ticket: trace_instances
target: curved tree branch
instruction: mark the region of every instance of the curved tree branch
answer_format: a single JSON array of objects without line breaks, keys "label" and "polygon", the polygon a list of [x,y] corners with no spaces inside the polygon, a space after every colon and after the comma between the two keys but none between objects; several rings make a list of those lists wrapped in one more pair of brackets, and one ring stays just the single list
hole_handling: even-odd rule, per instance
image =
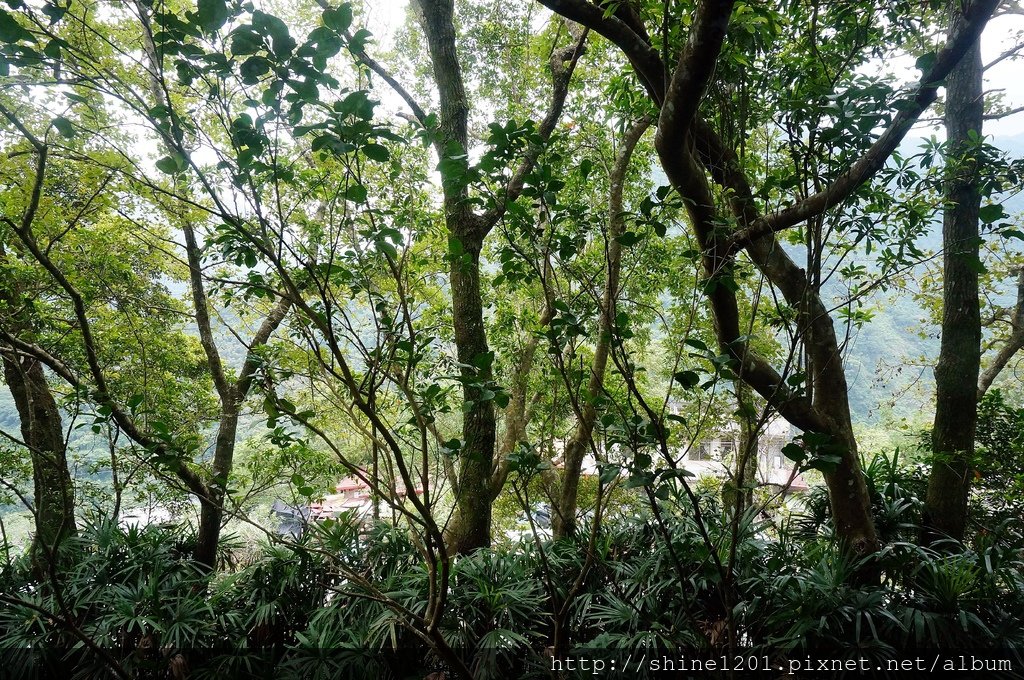
[{"label": "curved tree branch", "polygon": [[654,102],[660,107],[664,99],[665,91],[665,67],[660,55],[651,45],[637,18],[628,22],[618,15],[606,16],[604,9],[585,0],[537,0],[543,5],[559,15],[583,25],[603,36],[619,47],[630,62]]},{"label": "curved tree branch", "polygon": [[727,251],[733,252],[744,248],[759,238],[797,225],[841,203],[881,169],[919,117],[936,99],[938,88],[981,33],[1000,0],[975,0],[965,13],[965,22],[938,53],[933,64],[917,83],[914,93],[898,105],[898,111],[888,127],[868,150],[841,175],[822,190],[773,215],[764,217],[733,235],[729,240]]},{"label": "curved tree branch", "polygon": [[655,144],[661,154],[681,153],[691,125],[712,75],[723,44],[735,0],[706,0],[698,5],[685,47],[674,70],[661,110]]}]

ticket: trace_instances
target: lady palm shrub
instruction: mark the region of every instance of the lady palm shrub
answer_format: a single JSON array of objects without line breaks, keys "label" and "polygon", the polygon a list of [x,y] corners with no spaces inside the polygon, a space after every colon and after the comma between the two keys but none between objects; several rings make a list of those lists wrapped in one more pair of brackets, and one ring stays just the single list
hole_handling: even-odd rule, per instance
[{"label": "lady palm shrub", "polygon": [[38,582],[25,559],[16,564],[4,590],[7,606],[0,608],[0,644],[13,652],[17,675],[45,677],[55,669],[77,668],[75,677],[106,677],[109,673],[109,659],[114,658],[129,672],[141,672],[152,664],[154,653],[169,650],[214,646],[218,640],[217,616],[204,594],[209,583],[201,568],[188,560],[182,546],[188,537],[172,530],[156,527],[121,529],[111,522],[99,521],[87,524],[79,537],[64,542],[60,573]]},{"label": "lady palm shrub", "polygon": [[[651,652],[676,649],[766,655],[779,660],[817,651],[837,658],[870,657],[927,648],[1020,648],[1024,643],[1024,567],[1020,541],[996,525],[966,545],[916,546],[920,488],[918,478],[891,459],[866,467],[885,548],[867,561],[850,558],[833,541],[828,510],[813,491],[806,497],[804,513],[776,522],[752,512],[735,519],[711,498],[701,498],[702,521],[683,503],[664,503],[658,517],[608,519],[593,534],[585,522],[575,538],[557,542],[533,540],[453,559],[439,635],[476,678],[550,677],[550,654],[576,649]],[[430,580],[421,554],[407,531],[383,522],[366,529],[350,517],[313,526],[299,542],[267,544],[250,562],[213,578],[189,560],[187,534],[171,528],[120,528],[109,522],[94,522],[68,543],[57,580],[37,580],[24,557],[0,570],[0,646],[22,650],[8,669],[13,677],[50,677],[58,669],[75,668],[76,677],[111,677],[111,660],[130,677],[165,677],[174,659],[187,661],[190,678],[418,678],[452,669],[412,620],[426,614]]]},{"label": "lady palm shrub", "polygon": [[[574,634],[578,646],[640,651],[691,644],[700,635],[695,629],[699,611],[708,609],[710,584],[716,579],[707,570],[708,552],[700,543],[700,537],[682,520],[670,518],[665,528],[671,550],[660,545],[658,532],[649,522],[623,522],[614,524],[607,529],[606,549],[592,569],[592,577],[585,592],[579,596],[574,612]],[[676,563],[680,555],[686,562]]]},{"label": "lady palm shrub", "polygon": [[[916,544],[926,478],[919,467],[902,465],[897,454],[876,457],[865,469],[880,537],[887,543],[878,554],[858,561],[843,553],[831,539],[828,497],[811,492],[804,501],[805,514],[791,518],[792,525],[779,531],[780,539],[765,546],[765,563],[745,572],[740,623],[753,646],[767,651],[820,651],[838,655],[880,656],[917,649],[1019,648],[1023,642],[1021,619],[1024,606],[1022,579],[1021,544],[1005,531],[982,531],[969,547],[951,541],[930,548]],[[856,575],[874,574],[870,581]]]}]

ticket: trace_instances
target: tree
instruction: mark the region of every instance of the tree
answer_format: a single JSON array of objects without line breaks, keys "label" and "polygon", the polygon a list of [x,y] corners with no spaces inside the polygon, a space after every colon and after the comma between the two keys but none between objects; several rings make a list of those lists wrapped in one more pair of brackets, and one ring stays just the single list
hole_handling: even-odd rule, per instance
[{"label": "tree", "polygon": [[490,544],[490,507],[494,496],[492,479],[497,431],[493,399],[484,398],[483,388],[493,379],[493,354],[489,349],[484,322],[480,285],[480,258],[485,238],[515,199],[522,193],[525,179],[558,120],[568,91],[569,82],[586,40],[585,32],[572,45],[553,50],[551,62],[553,85],[550,108],[537,130],[524,159],[504,188],[483,213],[474,212],[470,199],[466,160],[469,151],[468,122],[469,105],[458,55],[453,0],[419,0],[422,17],[440,102],[436,145],[443,177],[445,219],[452,249],[450,276],[454,336],[462,376],[464,400],[467,405],[463,418],[462,446],[456,495],[456,514],[448,528],[449,543],[455,552],[467,552]]},{"label": "tree", "polygon": [[643,117],[628,126],[622,137],[609,177],[610,188],[608,201],[606,270],[603,294],[600,303],[595,345],[589,378],[578,409],[575,432],[566,444],[563,455],[564,469],[559,497],[554,507],[553,524],[555,537],[571,536],[575,530],[578,488],[582,464],[587,451],[593,449],[594,433],[598,415],[598,406],[603,397],[605,374],[612,345],[619,333],[616,324],[616,306],[620,291],[620,274],[622,265],[623,235],[626,230],[623,198],[627,172],[637,144],[652,122],[651,117]]},{"label": "tree", "polygon": [[[4,379],[14,399],[21,425],[21,440],[16,442],[28,451],[31,460],[34,493],[32,512],[36,523],[31,552],[40,572],[49,577],[61,544],[67,537],[76,535],[74,486],[68,468],[67,449],[62,419],[42,364],[34,357],[23,355],[4,341],[0,346]],[[30,332],[32,327],[31,294],[25,290],[25,280],[19,280],[4,243],[0,241],[0,259],[6,271],[0,291],[0,324],[6,333],[21,335]],[[7,199],[6,204],[12,207],[22,202],[21,215],[11,214],[3,218],[6,228],[16,233],[26,232],[35,220],[40,207],[47,166],[46,146],[28,132],[30,142],[36,142],[37,161],[32,181],[22,188],[22,201]],[[21,126],[21,121],[3,105],[0,110],[10,125]],[[70,209],[74,206],[57,206]],[[79,217],[87,210],[81,209]]]},{"label": "tree", "polygon": [[[948,150],[946,158],[943,224],[943,305],[940,353],[935,367],[936,407],[932,441],[934,459],[924,513],[924,523],[932,531],[960,540],[964,534],[977,416],[981,351],[981,318],[979,296],[980,247],[981,241],[979,214],[982,196],[980,183],[978,146],[981,142],[984,102],[982,89],[983,71],[979,37],[946,78],[946,99],[945,120]],[[960,29],[966,20],[961,3],[952,1],[947,9],[951,35]]]},{"label": "tree", "polygon": [[[55,356],[30,343],[22,343],[17,346],[21,353],[41,357],[77,390],[91,392],[105,418],[110,418],[134,440],[157,454],[156,459],[173,472],[198,499],[201,505],[195,559],[209,568],[214,567],[228,481],[231,470],[241,407],[260,363],[259,354],[288,311],[290,303],[285,300],[273,307],[250,341],[237,378],[230,378],[219,356],[210,320],[210,307],[200,264],[200,250],[192,223],[190,202],[187,198],[167,211],[173,221],[182,231],[196,321],[209,372],[221,403],[217,423],[214,451],[208,476],[197,472],[175,456],[161,458],[161,451],[173,438],[184,453],[191,452],[198,443],[179,438],[166,422],[155,419],[148,423],[135,411],[145,402],[155,409],[156,394],[125,394],[128,382],[120,376],[114,377],[105,365],[104,354],[108,351],[92,317],[93,299],[82,295],[82,287],[52,255],[50,249],[36,246],[32,222],[36,212],[31,209],[16,232],[28,257],[49,274],[53,282],[71,302],[82,345],[63,356]],[[5,111],[7,118],[18,127],[40,160],[34,191],[40,191],[46,179],[46,162],[49,146],[17,121],[14,115]],[[66,357],[80,353],[87,357],[84,379],[75,372]],[[114,159],[107,178],[127,171],[134,158]],[[146,53],[152,57],[154,50],[144,8],[136,7],[142,12]],[[60,117],[53,125],[69,138],[75,134],[74,123]],[[148,84],[158,101],[167,101],[166,93],[151,74]],[[147,209],[154,212],[166,207],[157,188]],[[79,226],[80,216],[70,216],[64,234]],[[100,168],[111,161],[95,156],[91,160]],[[96,121],[84,117],[75,123],[84,127]],[[51,38],[71,50],[71,44],[55,35]],[[135,190],[153,188],[144,183],[129,187]],[[89,104],[86,98],[76,94],[76,103]],[[117,400],[128,398],[128,408],[117,404]],[[147,424],[154,428],[155,434],[143,431]],[[52,423],[60,430],[58,418]]]},{"label": "tree", "polygon": [[32,357],[23,357],[8,346],[2,348],[5,381],[12,393],[21,421],[22,445],[30,452],[34,487],[32,510],[35,522],[32,552],[41,572],[48,573],[62,542],[68,537],[76,535],[74,488],[68,467],[62,420],[41,363]]},{"label": "tree", "polygon": [[[839,463],[826,474],[838,536],[856,553],[870,553],[878,547],[853,434],[842,359],[832,320],[809,276],[814,274],[797,268],[774,235],[813,219],[844,202],[878,172],[918,116],[934,101],[939,82],[949,73],[979,34],[997,4],[991,0],[973,4],[965,15],[969,18],[948,42],[877,140],[818,190],[771,215],[763,215],[751,179],[740,164],[735,150],[727,146],[706,120],[700,106],[716,71],[736,2],[699,2],[690,17],[688,33],[676,45],[662,44],[659,51],[645,25],[644,14],[628,3],[607,9],[583,0],[540,0],[548,8],[603,35],[621,49],[659,113],[656,145],[663,170],[687,206],[692,228],[703,254],[707,294],[714,313],[720,351],[732,360],[735,373],[772,404],[790,422],[808,432],[824,435]],[[794,391],[768,362],[751,351],[740,332],[734,278],[736,254],[742,250],[798,312],[807,358],[807,381],[812,398]],[[719,213],[708,177],[726,192],[733,226]],[[667,21],[668,7],[657,13]]]}]

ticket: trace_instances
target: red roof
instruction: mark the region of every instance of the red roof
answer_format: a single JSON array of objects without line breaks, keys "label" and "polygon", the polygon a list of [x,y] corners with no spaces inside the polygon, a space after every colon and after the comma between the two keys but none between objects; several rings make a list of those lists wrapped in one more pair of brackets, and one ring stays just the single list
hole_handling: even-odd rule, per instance
[{"label": "red roof", "polygon": [[350,476],[341,480],[336,486],[337,492],[349,491],[363,489],[369,490],[369,486],[356,476]]}]

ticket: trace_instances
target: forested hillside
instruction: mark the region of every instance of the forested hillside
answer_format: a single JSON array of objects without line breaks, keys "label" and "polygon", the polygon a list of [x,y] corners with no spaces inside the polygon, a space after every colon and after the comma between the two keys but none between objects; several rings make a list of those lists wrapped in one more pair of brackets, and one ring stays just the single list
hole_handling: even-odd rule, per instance
[{"label": "forested hillside", "polygon": [[408,3],[305,0],[2,0],[0,21],[0,677],[339,678],[695,677],[888,676],[925,667],[960,677],[1024,677],[1024,198],[1024,135],[1008,133],[1024,94],[1005,70],[1024,56],[1024,15],[1013,1],[412,0]]},{"label": "forested hillside", "polygon": [[[847,372],[851,377],[851,405],[855,419],[865,424],[876,425],[885,417],[908,419],[912,425],[920,425],[931,407],[934,394],[932,370],[939,348],[939,330],[936,318],[923,301],[912,294],[917,290],[913,288],[891,295],[880,295],[871,320],[857,332],[847,352],[846,359]],[[990,295],[994,304],[1011,308],[1016,304],[1017,287],[1013,277],[1005,276],[994,285]],[[941,223],[937,223],[918,240],[919,249],[931,253],[942,253]],[[1013,157],[1024,157],[1024,135],[994,138],[991,143]],[[1016,192],[1003,202],[1006,213],[1018,216],[1024,212],[1024,198]],[[924,141],[919,138],[909,138],[900,150],[905,155],[912,155]]]}]

